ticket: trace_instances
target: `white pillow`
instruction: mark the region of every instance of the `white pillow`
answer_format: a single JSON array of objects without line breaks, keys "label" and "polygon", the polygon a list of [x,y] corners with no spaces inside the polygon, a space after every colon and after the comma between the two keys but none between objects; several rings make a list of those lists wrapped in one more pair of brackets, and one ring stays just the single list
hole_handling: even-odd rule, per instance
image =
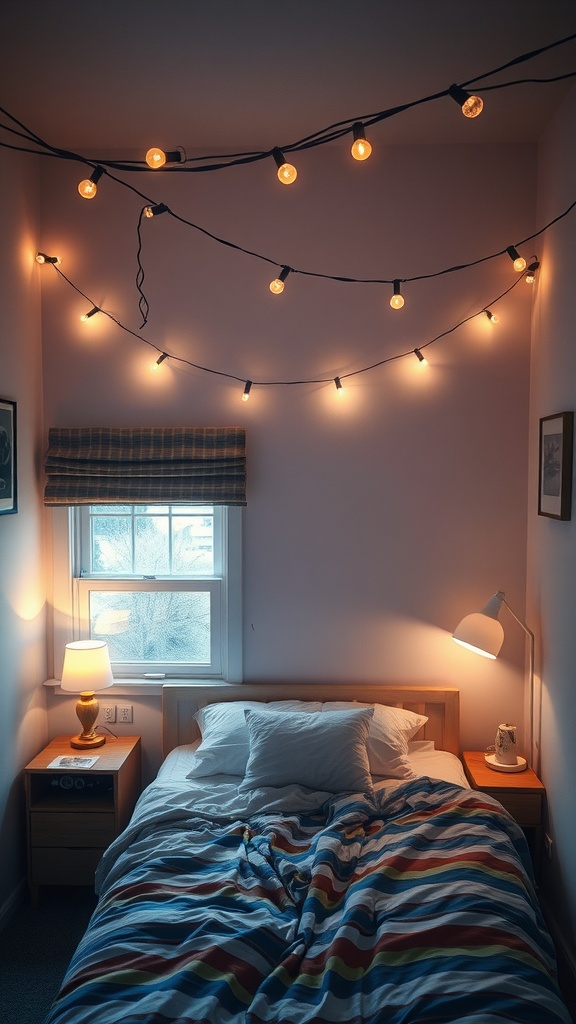
[{"label": "white pillow", "polygon": [[[368,735],[367,749],[371,774],[403,779],[414,779],[416,775],[408,760],[408,742],[428,720],[427,717],[404,709],[376,704]],[[354,702],[324,702],[321,711],[333,713],[338,710],[367,707],[363,704]]]},{"label": "white pillow", "polygon": [[250,708],[284,712],[296,710],[304,713],[321,711],[321,703],[287,700],[264,703],[253,701],[234,701],[208,705],[197,712],[194,716],[199,726],[202,737],[202,742],[196,751],[194,764],[186,778],[191,778],[221,774],[244,775],[249,752],[249,735],[244,710]]},{"label": "white pillow", "polygon": [[366,744],[373,709],[368,707],[351,710],[337,711],[327,716],[320,712],[309,714],[286,712],[278,714],[257,710],[245,710],[250,739],[250,750],[245,777],[239,788],[241,793],[260,787],[282,787],[294,784],[325,792],[372,792]]}]

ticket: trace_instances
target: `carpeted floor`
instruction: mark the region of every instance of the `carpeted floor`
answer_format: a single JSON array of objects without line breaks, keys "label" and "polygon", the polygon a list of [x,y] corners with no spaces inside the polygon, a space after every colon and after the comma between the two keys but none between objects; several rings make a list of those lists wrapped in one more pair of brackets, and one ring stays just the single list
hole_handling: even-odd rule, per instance
[{"label": "carpeted floor", "polygon": [[0,1024],[42,1024],[57,990],[70,959],[84,931],[96,902],[94,892],[88,887],[41,887],[40,906],[35,910],[28,904],[21,906],[0,935]]}]

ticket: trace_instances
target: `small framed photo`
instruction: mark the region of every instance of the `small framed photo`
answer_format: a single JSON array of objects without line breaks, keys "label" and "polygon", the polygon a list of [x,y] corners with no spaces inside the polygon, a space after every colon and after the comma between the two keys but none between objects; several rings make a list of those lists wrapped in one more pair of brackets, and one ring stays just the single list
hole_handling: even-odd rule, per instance
[{"label": "small framed photo", "polygon": [[0,399],[0,515],[16,513],[17,509],[16,424],[16,402]]},{"label": "small framed photo", "polygon": [[560,520],[571,520],[573,438],[573,412],[564,412],[540,419],[539,452],[539,491],[538,514]]}]

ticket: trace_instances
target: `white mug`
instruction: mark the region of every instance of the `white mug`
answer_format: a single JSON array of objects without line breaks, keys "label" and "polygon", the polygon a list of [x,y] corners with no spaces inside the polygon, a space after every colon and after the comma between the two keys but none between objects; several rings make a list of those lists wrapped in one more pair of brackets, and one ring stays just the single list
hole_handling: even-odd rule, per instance
[{"label": "white mug", "polygon": [[513,765],[517,764],[516,746],[516,726],[504,723],[498,726],[495,742],[495,760],[501,764],[508,765]]}]

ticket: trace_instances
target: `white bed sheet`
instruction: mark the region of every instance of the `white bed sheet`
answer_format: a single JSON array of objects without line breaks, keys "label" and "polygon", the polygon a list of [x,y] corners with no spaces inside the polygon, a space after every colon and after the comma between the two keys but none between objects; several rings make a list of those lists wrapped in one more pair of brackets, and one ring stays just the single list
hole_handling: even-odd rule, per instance
[{"label": "white bed sheet", "polygon": [[[461,761],[454,755],[447,751],[435,750],[432,741],[413,741],[408,744],[408,750],[410,765],[417,776],[427,776],[455,784],[465,788],[470,788]],[[192,780],[186,777],[194,762],[194,753],[200,741],[196,743],[180,746],[170,752],[160,768],[156,781],[162,785],[168,784],[186,788],[197,787],[204,791],[228,784],[237,787],[241,780],[241,776],[212,776],[208,778],[196,778]],[[397,786],[406,780],[373,777],[374,786],[378,788]]]}]

